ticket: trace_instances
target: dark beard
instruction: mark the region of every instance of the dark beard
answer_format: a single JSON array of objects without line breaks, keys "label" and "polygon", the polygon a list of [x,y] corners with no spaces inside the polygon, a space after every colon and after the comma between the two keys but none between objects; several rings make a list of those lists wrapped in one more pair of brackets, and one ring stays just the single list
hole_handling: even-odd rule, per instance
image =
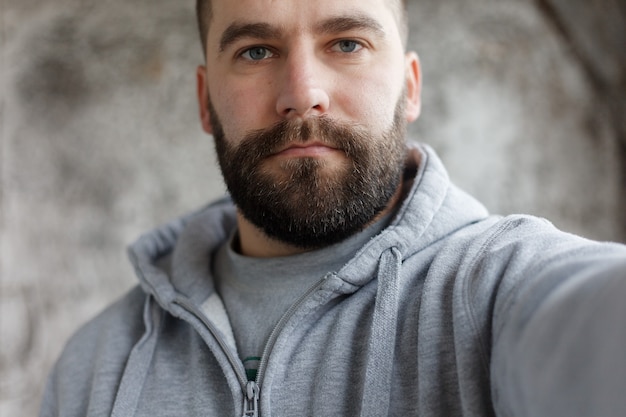
[{"label": "dark beard", "polygon": [[[396,106],[393,125],[381,136],[375,137],[358,125],[340,123],[324,116],[300,121],[284,120],[268,129],[250,132],[238,146],[232,146],[225,137],[220,121],[210,102],[209,106],[217,156],[226,185],[234,202],[244,217],[270,237],[303,249],[313,249],[337,243],[361,230],[386,208],[399,186],[406,154],[404,108],[405,96],[403,95]],[[346,158],[342,167],[330,169],[322,158],[292,158],[280,164],[281,174],[264,170],[263,165],[268,157],[293,142],[304,142],[311,138],[320,141],[344,152]]]}]

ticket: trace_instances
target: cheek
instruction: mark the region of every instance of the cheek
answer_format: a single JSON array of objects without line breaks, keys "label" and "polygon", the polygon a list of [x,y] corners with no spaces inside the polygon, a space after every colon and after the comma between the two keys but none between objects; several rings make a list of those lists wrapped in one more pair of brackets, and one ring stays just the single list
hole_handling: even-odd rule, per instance
[{"label": "cheek", "polygon": [[397,77],[391,77],[388,70],[371,71],[351,78],[344,87],[335,90],[334,99],[337,106],[345,111],[348,118],[367,125],[387,127],[393,119],[397,101],[403,91],[404,85]]},{"label": "cheek", "polygon": [[244,83],[222,82],[211,90],[215,93],[210,96],[214,107],[221,120],[225,135],[232,141],[236,142],[250,131],[267,127],[270,116],[271,100],[268,93],[268,88],[262,89],[258,84],[250,83]]}]

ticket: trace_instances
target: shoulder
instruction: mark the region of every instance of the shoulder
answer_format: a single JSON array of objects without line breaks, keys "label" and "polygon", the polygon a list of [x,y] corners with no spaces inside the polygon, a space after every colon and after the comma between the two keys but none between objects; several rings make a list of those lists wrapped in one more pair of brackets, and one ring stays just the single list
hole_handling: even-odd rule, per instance
[{"label": "shoulder", "polygon": [[511,315],[520,315],[519,311],[515,313],[516,306],[522,306],[528,315],[558,290],[573,282],[602,286],[605,282],[599,277],[611,277],[618,280],[626,277],[626,245],[593,241],[558,229],[545,219],[524,215],[513,215],[494,219],[482,225],[476,224],[473,231],[461,232],[466,243],[462,249],[461,259],[456,270],[455,293],[463,309],[471,316],[492,318],[494,335],[498,333],[504,323],[508,323]]},{"label": "shoulder", "polygon": [[113,345],[120,346],[120,342],[126,339],[136,341],[144,332],[143,313],[146,295],[137,285],[120,299],[110,305],[103,311],[80,328],[70,339],[65,348],[65,352],[69,351],[72,356],[86,354],[93,355],[107,345]]},{"label": "shoulder", "polygon": [[618,243],[604,242],[598,242],[560,230],[547,220],[542,218],[526,215],[512,215],[501,218],[482,231],[473,241],[468,251],[468,255],[474,263],[505,263],[510,267],[521,266],[528,263],[532,264],[536,268],[543,268],[550,264],[574,261],[593,262],[600,258],[612,258],[626,256],[626,246]]},{"label": "shoulder", "polygon": [[41,415],[86,415],[94,404],[89,403],[89,398],[94,396],[94,390],[98,391],[96,397],[104,401],[99,401],[99,405],[108,407],[113,403],[116,390],[123,372],[129,354],[145,331],[143,316],[146,294],[137,286],[79,329],[68,341],[49,378],[41,407]]}]

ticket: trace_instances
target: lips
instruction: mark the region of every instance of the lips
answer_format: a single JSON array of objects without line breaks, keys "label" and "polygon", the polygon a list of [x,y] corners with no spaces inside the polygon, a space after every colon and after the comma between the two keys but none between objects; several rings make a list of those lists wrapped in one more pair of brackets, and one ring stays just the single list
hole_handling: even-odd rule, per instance
[{"label": "lips", "polygon": [[252,166],[260,163],[264,160],[273,158],[294,159],[307,157],[312,158],[324,158],[342,155],[347,157],[354,153],[355,141],[350,138],[355,138],[355,128],[332,120],[324,115],[316,118],[303,120],[282,120],[268,128],[251,131],[246,135],[238,146],[251,157],[250,162]]},{"label": "lips", "polygon": [[317,157],[326,155],[338,151],[338,149],[330,145],[320,142],[311,142],[307,143],[291,143],[285,148],[273,154],[276,156],[297,157]]}]

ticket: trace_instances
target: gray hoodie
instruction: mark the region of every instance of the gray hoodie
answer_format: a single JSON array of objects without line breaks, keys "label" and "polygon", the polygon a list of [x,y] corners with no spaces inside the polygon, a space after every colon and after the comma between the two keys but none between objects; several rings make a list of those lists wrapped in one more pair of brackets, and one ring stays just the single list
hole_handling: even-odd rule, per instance
[{"label": "gray hoodie", "polygon": [[[235,349],[228,317],[210,278],[211,255],[236,227],[234,206],[227,198],[141,237],[128,251],[141,284],[78,331],[68,343],[51,375],[43,400],[41,416],[403,416],[626,416],[626,249],[623,245],[593,242],[557,230],[545,220],[527,216],[490,217],[483,206],[451,184],[443,166],[431,148],[411,145],[407,174],[411,189],[390,225],[357,252],[356,256],[337,271],[329,271],[286,312],[272,333],[263,354],[256,381],[248,381]],[[184,229],[191,230],[196,239],[177,240]]]}]

